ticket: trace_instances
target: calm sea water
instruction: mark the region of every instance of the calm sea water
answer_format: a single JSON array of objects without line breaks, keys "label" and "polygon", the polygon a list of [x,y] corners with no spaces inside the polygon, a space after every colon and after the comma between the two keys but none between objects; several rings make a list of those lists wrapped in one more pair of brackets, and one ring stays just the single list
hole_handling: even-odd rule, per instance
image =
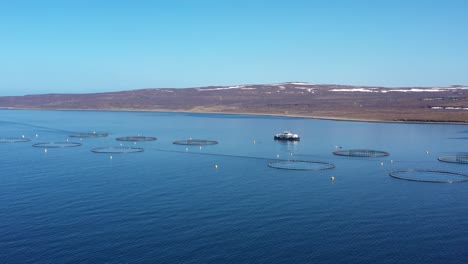
[{"label": "calm sea water", "polygon": [[[441,163],[436,160],[438,156],[468,151],[468,125],[435,125],[346,122],[291,118],[204,114],[121,112],[38,111],[0,110],[0,137],[31,137],[32,142],[0,144],[0,263],[468,263],[468,183],[440,184],[403,181],[388,176],[390,171],[405,169],[433,169],[468,173],[468,165]],[[336,169],[319,171],[301,171],[279,170],[268,167],[268,163],[277,159],[300,159],[330,162],[336,165]],[[139,134],[159,137],[155,142],[123,142],[124,146],[145,147],[145,152],[129,154],[97,154],[90,151],[94,147],[121,146],[116,137]],[[69,134],[89,131],[110,132],[107,138],[71,139],[82,143],[81,147],[45,150],[32,147],[32,143],[67,140]],[[383,158],[344,158],[331,155],[337,145],[344,149],[367,148],[389,151],[391,156]],[[174,146],[171,141],[190,138],[218,139],[219,145],[199,147]],[[301,135],[301,141],[297,144],[274,142],[273,135],[283,130],[291,130]]]}]

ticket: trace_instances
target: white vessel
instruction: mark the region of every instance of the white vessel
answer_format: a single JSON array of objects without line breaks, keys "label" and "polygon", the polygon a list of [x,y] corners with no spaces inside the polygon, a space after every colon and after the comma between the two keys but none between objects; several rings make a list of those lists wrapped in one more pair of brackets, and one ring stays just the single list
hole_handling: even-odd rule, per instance
[{"label": "white vessel", "polygon": [[299,135],[297,134],[292,133],[288,131],[284,131],[284,132],[277,134],[274,137],[275,140],[295,141],[299,141],[300,139]]}]

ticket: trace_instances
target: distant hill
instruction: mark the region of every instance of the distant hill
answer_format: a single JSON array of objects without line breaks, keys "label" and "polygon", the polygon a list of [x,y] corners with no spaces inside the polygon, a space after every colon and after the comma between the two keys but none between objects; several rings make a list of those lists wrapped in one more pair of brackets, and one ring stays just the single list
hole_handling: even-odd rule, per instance
[{"label": "distant hill", "polygon": [[314,84],[298,82],[286,83],[227,86],[216,86],[178,89],[168,88],[146,89],[103,93],[83,94],[50,94],[0,97],[0,108],[89,110],[135,110],[158,111],[177,111],[223,113],[239,113],[300,116],[333,119],[377,121],[436,122],[468,122],[468,86],[432,87],[410,87],[394,88]]}]

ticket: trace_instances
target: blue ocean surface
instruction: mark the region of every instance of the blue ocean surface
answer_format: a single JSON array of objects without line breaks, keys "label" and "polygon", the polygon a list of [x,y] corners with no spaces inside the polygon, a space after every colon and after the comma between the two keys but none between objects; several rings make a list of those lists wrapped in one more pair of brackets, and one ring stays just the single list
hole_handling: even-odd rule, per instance
[{"label": "blue ocean surface", "polygon": [[[238,115],[136,112],[0,110],[0,138],[31,138],[30,142],[0,144],[0,263],[468,263],[468,183],[428,183],[407,181],[389,177],[390,171],[415,169],[468,173],[468,165],[439,162],[437,157],[468,152],[467,125],[405,124],[350,122],[293,118]],[[268,164],[279,160],[300,160],[332,163],[336,168],[325,170],[289,170],[270,168]],[[334,156],[332,152],[341,149],[374,149],[388,152],[391,156],[368,158]],[[92,153],[93,148],[121,147],[142,147],[145,152],[121,154]],[[216,140],[220,144],[207,146],[173,145],[173,141],[187,138]],[[301,141],[293,143],[274,141],[272,136],[284,130],[290,130],[301,135]],[[81,142],[79,147],[43,149],[31,145],[46,142],[68,142]],[[117,137],[135,135],[158,137],[158,141],[138,142],[115,141]],[[109,133],[109,137],[91,138],[70,138],[71,133]]]}]

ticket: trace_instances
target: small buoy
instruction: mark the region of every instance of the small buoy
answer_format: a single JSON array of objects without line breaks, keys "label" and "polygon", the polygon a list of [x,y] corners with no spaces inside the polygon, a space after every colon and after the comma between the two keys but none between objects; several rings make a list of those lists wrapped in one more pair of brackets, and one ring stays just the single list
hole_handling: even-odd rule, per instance
[{"label": "small buoy", "polygon": [[69,142],[69,139],[67,137],[66,141]]},{"label": "small buoy", "polygon": [[200,145],[199,149],[201,150],[202,148]]},{"label": "small buoy", "polygon": [[331,176],[331,180],[334,181],[335,179],[335,177],[333,176]]},{"label": "small buoy", "polygon": [[214,165],[214,168],[217,169],[218,169],[218,165]]},{"label": "small buoy", "polygon": [[382,166],[385,164],[382,162],[379,164]]},{"label": "small buoy", "polygon": [[22,135],[22,138],[25,138],[25,135]]},{"label": "small buoy", "polygon": [[111,157],[110,155],[109,159],[113,159],[112,155]]},{"label": "small buoy", "polygon": [[278,158],[279,158],[279,155],[275,156]]},{"label": "small buoy", "polygon": [[134,146],[135,145],[138,143],[134,142]]},{"label": "small buoy", "polygon": [[34,136],[37,138],[40,136],[37,134]]},{"label": "small buoy", "polygon": [[424,151],[427,153],[425,154],[429,154],[429,150]]},{"label": "small buoy", "polygon": [[293,154],[291,151],[290,155],[292,156]]},{"label": "small buoy", "polygon": [[186,148],[186,151],[188,151],[188,148]]},{"label": "small buoy", "polygon": [[123,146],[122,142],[121,144],[120,142],[120,146]]},{"label": "small buoy", "polygon": [[253,143],[256,144],[256,142],[257,141],[253,140]]},{"label": "small buoy", "polygon": [[44,151],[46,154],[48,150],[46,149],[44,149]]}]

